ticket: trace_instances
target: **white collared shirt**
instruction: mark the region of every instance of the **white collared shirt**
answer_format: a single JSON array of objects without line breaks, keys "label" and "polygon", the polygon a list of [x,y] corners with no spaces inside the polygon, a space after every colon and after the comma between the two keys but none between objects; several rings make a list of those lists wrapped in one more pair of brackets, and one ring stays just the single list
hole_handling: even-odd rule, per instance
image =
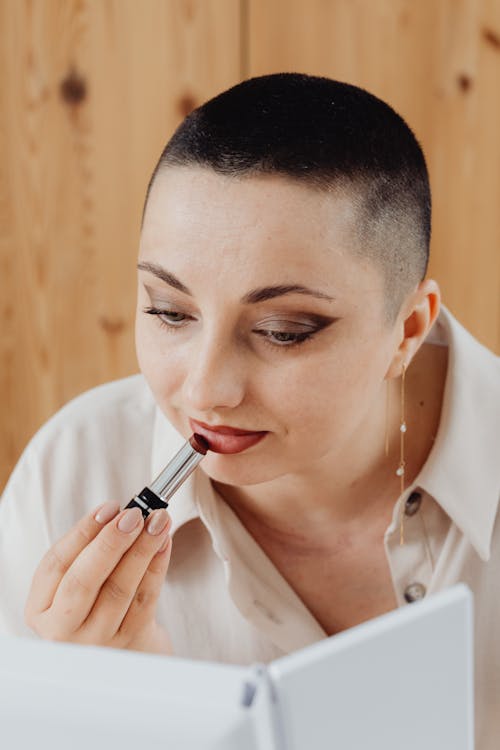
[{"label": "white collared shirt", "polygon": [[[407,598],[430,594],[463,580],[474,592],[476,681],[476,750],[496,750],[500,742],[500,527],[496,516],[500,497],[500,358],[478,343],[443,305],[426,342],[449,346],[448,368],[440,424],[433,448],[417,478],[395,502],[392,522],[385,534],[384,543],[398,606],[407,606]],[[109,498],[124,503],[156,476],[184,441],[158,409],[142,374],[96,387],[70,402],[43,426],[27,446],[6,487],[0,506],[0,632],[32,635],[23,620],[24,605],[35,568],[46,550],[85,514]],[[167,628],[177,656],[240,664],[267,662],[326,637],[325,631],[220,496],[200,466],[176,494],[168,509],[172,519],[173,548],[171,562],[159,603],[158,620]],[[399,546],[399,509],[405,503],[405,545]]]}]

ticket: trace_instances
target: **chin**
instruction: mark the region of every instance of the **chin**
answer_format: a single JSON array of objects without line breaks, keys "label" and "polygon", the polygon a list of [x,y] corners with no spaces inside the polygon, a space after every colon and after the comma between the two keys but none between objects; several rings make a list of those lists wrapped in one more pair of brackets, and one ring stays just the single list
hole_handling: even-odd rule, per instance
[{"label": "chin", "polygon": [[284,473],[276,469],[276,465],[268,465],[260,458],[252,457],[241,454],[226,455],[209,453],[200,466],[203,472],[211,479],[220,483],[235,486],[247,486],[272,481]]}]

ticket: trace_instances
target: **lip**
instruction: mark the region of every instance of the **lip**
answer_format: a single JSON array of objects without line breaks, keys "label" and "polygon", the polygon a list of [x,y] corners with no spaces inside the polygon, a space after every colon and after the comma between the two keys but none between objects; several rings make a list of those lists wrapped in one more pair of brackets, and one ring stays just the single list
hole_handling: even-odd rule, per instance
[{"label": "lip", "polygon": [[210,426],[190,418],[189,421],[191,429],[207,439],[211,451],[223,454],[233,454],[241,452],[260,442],[268,433],[267,431],[249,431],[222,425]]}]

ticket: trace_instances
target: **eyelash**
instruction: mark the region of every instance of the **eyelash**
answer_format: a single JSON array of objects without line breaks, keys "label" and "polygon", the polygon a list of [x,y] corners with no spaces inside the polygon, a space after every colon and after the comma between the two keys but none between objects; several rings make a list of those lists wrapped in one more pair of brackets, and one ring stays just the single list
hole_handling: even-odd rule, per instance
[{"label": "eyelash", "polygon": [[[265,344],[275,349],[279,348],[284,349],[290,349],[299,346],[312,338],[319,329],[308,333],[288,333],[296,338],[290,342],[280,343],[270,340],[270,334],[286,334],[288,332],[270,331],[253,331],[261,336]],[[173,311],[162,310],[154,307],[148,307],[143,309],[144,313],[155,316],[159,324],[171,331],[176,328],[180,328],[182,325],[176,325],[175,321],[168,322],[162,317],[171,314],[177,314]],[[177,323],[181,323],[185,321],[177,321]]]}]

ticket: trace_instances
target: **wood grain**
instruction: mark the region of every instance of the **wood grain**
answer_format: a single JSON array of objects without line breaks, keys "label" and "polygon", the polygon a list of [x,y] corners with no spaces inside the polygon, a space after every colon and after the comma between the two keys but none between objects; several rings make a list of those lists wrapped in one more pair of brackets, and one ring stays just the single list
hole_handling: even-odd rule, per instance
[{"label": "wood grain", "polygon": [[240,79],[240,9],[232,0],[60,0],[4,0],[0,5],[0,241],[1,391],[0,488],[30,436],[62,404],[89,387],[137,371],[133,339],[136,274],[135,267],[141,213],[147,181],[164,144],[187,111]]},{"label": "wood grain", "polygon": [[434,202],[432,257],[429,274],[440,282],[445,303],[481,342],[500,353],[500,120],[500,2],[494,0],[206,0],[2,0],[0,7],[0,315],[0,488],[32,433],[66,401],[89,387],[137,371],[133,340],[135,266],[141,210],[148,178],[163,146],[179,121],[192,107],[244,77],[283,70],[295,70],[331,76],[364,87],[391,103],[407,120],[422,144],[429,164]]}]

